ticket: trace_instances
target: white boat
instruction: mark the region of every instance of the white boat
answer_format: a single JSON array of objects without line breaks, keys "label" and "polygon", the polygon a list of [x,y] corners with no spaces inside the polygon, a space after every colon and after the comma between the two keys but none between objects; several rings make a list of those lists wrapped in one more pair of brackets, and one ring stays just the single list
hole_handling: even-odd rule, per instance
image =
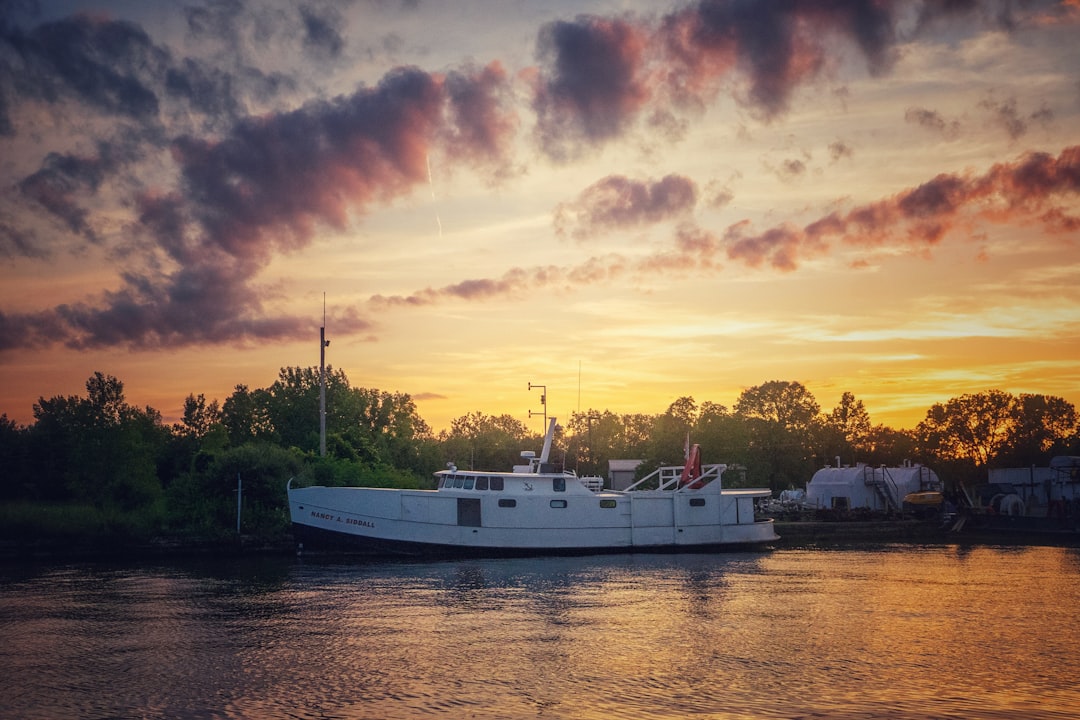
[{"label": "white boat", "polygon": [[287,486],[293,532],[299,548],[348,548],[378,553],[425,555],[448,554],[557,554],[627,551],[680,551],[754,545],[778,540],[771,519],[755,518],[755,499],[769,497],[768,489],[721,489],[724,464],[701,465],[698,447],[692,447],[685,466],[663,467],[622,491],[602,490],[602,478],[578,477],[574,471],[557,471],[549,461],[555,422],[552,417],[540,458],[532,452],[521,453],[526,464],[515,466],[512,472],[465,471],[452,467],[435,473],[439,485],[433,490],[419,490],[349,487],[294,487],[294,478]]}]

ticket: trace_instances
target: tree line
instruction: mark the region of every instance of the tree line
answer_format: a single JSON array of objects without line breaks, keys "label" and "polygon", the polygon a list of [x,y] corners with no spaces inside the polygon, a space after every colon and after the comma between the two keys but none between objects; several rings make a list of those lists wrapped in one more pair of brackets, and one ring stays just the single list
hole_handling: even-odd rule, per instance
[{"label": "tree line", "polygon": [[[222,403],[192,394],[186,398],[181,422],[169,426],[156,409],[128,404],[121,380],[97,371],[86,382],[86,395],[41,398],[33,406],[34,423],[23,427],[0,415],[0,456],[4,534],[220,539],[236,532],[236,487],[242,486],[242,533],[260,538],[282,537],[289,524],[284,488],[289,477],[299,475],[316,484],[432,488],[432,473],[452,462],[462,468],[508,470],[525,450],[538,450],[543,436],[512,416],[473,412],[454,419],[449,428],[435,433],[420,416],[410,395],[352,386],[343,371],[328,367],[326,381],[326,457],[320,455],[320,375],[318,367],[288,367],[265,389],[238,385]],[[1080,430],[1074,405],[1058,397],[990,391],[960,396],[932,406],[913,431],[874,425],[863,402],[847,391],[828,412],[799,382],[770,381],[743,391],[732,407],[681,396],[659,415],[591,410],[572,413],[557,431],[555,460],[583,475],[606,475],[609,459],[637,459],[642,475],[661,465],[682,464],[687,443],[700,444],[706,462],[724,462],[738,469],[725,475],[725,484],[780,489],[803,487],[817,469],[829,463],[891,465],[915,462],[930,465],[949,486],[985,481],[986,468],[1045,464],[1055,454],[1080,454]]]}]

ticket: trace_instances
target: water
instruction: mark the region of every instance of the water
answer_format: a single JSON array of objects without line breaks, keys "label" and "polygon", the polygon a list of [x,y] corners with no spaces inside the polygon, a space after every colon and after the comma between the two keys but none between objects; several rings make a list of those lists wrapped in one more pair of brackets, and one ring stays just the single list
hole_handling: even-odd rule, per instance
[{"label": "water", "polygon": [[277,558],[162,565],[0,567],[0,716],[7,718],[852,718],[1075,718],[1080,712],[1080,550],[1063,548],[931,547],[888,546],[870,550],[783,550],[756,553],[335,564]]}]

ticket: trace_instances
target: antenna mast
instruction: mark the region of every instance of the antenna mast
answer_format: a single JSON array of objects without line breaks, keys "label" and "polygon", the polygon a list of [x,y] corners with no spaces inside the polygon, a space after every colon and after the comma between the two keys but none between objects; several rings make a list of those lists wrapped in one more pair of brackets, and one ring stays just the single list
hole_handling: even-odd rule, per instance
[{"label": "antenna mast", "polygon": [[326,383],[325,360],[325,348],[329,345],[329,341],[325,339],[326,319],[326,295],[324,291],[323,296],[323,320],[320,329],[320,457],[325,457],[326,453]]}]

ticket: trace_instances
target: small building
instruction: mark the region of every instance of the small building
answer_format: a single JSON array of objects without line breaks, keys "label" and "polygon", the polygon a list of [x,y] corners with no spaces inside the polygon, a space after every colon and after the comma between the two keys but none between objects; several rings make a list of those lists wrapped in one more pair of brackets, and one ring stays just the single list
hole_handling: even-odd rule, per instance
[{"label": "small building", "polygon": [[918,464],[901,467],[872,467],[861,463],[852,467],[826,467],[816,472],[807,485],[805,507],[811,508],[845,510],[858,508],[885,512],[902,510],[905,497],[912,493],[940,491],[942,486],[938,476],[929,468]]},{"label": "small building", "polygon": [[636,471],[642,460],[618,459],[608,460],[609,468],[608,478],[610,483],[610,489],[615,490],[624,490],[634,482]]}]

